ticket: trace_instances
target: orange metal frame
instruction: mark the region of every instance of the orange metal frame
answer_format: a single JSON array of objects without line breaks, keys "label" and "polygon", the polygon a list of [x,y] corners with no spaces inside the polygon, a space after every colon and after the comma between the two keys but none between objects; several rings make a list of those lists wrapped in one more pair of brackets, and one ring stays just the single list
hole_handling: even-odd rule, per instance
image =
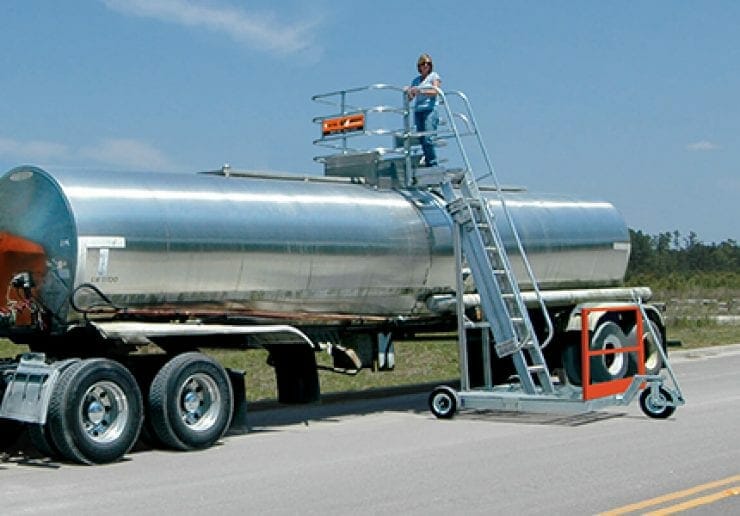
[{"label": "orange metal frame", "polygon": [[[622,354],[637,352],[637,373],[641,375],[645,374],[644,349],[642,340],[643,330],[643,323],[642,316],[638,307],[633,305],[624,306],[589,308],[581,308],[581,345],[582,367],[582,392],[584,401],[617,394],[625,392],[633,380],[632,376],[619,379],[601,382],[595,384],[591,384],[590,367],[590,358],[600,356]],[[633,346],[603,350],[591,350],[589,334],[589,313],[594,312],[608,312],[610,311],[617,312],[634,311],[636,319],[636,341]]]},{"label": "orange metal frame", "polygon": [[358,131],[364,130],[365,124],[365,115],[361,113],[355,114],[337,117],[324,120],[322,124],[322,132],[324,136],[339,133]]}]

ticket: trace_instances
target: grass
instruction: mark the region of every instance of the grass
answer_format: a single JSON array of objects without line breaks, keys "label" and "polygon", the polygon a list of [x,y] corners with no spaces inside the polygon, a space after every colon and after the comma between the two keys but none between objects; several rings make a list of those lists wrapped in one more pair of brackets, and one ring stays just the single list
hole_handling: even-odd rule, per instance
[{"label": "grass", "polygon": [[655,301],[662,302],[666,305],[665,319],[667,330],[668,341],[679,340],[684,348],[691,348],[736,343],[740,343],[740,324],[719,324],[712,318],[718,315],[740,315],[740,287],[737,283],[737,279],[740,275],[730,275],[735,280],[722,282],[723,277],[713,277],[716,284],[700,286],[687,281],[670,283],[666,285],[661,284],[653,288]]},{"label": "grass", "polygon": [[681,349],[686,349],[740,343],[740,325],[734,324],[719,324],[713,321],[705,319],[700,319],[696,320],[684,320],[674,322],[667,327],[667,337],[668,341],[680,341],[681,345]]},{"label": "grass", "polygon": [[[319,375],[322,393],[353,391],[361,391],[370,389],[449,380],[459,376],[458,368],[457,345],[455,336],[447,334],[412,340],[394,342],[396,366],[393,371],[374,372],[363,370],[352,376],[334,373],[326,370],[319,370]],[[224,366],[246,371],[247,399],[251,400],[276,398],[274,370],[266,364],[267,352],[263,350],[252,350],[246,351],[209,349],[204,351],[215,358]],[[324,353],[316,356],[318,366],[331,366],[331,357]]]}]

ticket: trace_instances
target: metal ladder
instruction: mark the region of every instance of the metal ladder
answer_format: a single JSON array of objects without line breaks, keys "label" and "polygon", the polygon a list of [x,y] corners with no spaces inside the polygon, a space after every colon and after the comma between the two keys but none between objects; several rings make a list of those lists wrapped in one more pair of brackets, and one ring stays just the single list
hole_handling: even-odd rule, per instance
[{"label": "metal ladder", "polygon": [[[493,334],[496,352],[499,357],[511,356],[517,372],[522,390],[527,394],[556,393],[542,350],[553,334],[553,326],[539,291],[535,277],[508,209],[467,99],[461,92],[444,92],[438,89],[438,94],[445,109],[451,130],[450,137],[456,141],[464,164],[462,171],[442,169],[439,187],[454,225],[453,239],[456,259],[457,283],[458,330],[463,368],[463,390],[467,390],[467,359],[465,347],[465,331],[470,328],[488,329]],[[493,180],[504,214],[503,220],[513,235],[521,258],[532,283],[548,328],[547,340],[541,346],[528,312],[493,213],[486,198],[481,193],[478,182],[489,177]],[[467,262],[480,297],[483,322],[475,323],[465,318],[463,298],[463,257]],[[462,136],[476,136],[488,170],[480,177],[475,176],[467,153],[462,143]],[[467,127],[465,134],[459,132],[447,98],[450,94],[461,98],[467,111],[462,117]],[[489,334],[484,330],[484,346]]]}]

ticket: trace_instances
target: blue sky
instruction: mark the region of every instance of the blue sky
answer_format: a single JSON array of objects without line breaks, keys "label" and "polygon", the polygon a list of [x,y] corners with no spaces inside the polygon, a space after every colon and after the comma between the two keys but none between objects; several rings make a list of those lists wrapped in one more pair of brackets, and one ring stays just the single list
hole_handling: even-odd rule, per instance
[{"label": "blue sky", "polygon": [[609,201],[617,205],[630,227],[652,234],[665,231],[696,232],[704,242],[740,239],[740,1],[498,1],[458,2],[427,0],[422,3],[387,1],[92,0],[5,0],[0,10],[0,171],[28,163],[49,167],[127,170],[161,170],[180,174],[217,168],[227,161],[234,168],[322,174],[312,157],[324,152],[310,144],[319,134],[311,119],[326,111],[309,99],[314,94],[373,83],[406,84],[413,77],[418,54],[429,51],[446,88],[465,91],[471,102],[500,180],[539,192],[553,192]]}]

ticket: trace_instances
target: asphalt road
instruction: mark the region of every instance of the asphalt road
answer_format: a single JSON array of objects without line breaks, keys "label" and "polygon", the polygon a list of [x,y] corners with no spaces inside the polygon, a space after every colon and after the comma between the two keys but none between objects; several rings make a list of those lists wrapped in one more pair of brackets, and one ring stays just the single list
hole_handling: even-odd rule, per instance
[{"label": "asphalt road", "polygon": [[[13,454],[0,463],[0,501],[3,514],[161,514],[165,512],[228,514],[456,514],[594,514],[620,508],[643,513],[688,502],[694,508],[690,514],[740,513],[740,345],[674,356],[673,363],[688,403],[667,420],[652,420],[642,414],[637,404],[588,415],[566,417],[503,413],[463,413],[451,420],[437,420],[428,413],[425,394],[400,395],[386,398],[257,411],[249,415],[250,434],[226,437],[222,444],[205,451],[186,453],[139,449],[119,463],[93,467],[60,464]],[[650,501],[665,494],[663,502]]]}]

